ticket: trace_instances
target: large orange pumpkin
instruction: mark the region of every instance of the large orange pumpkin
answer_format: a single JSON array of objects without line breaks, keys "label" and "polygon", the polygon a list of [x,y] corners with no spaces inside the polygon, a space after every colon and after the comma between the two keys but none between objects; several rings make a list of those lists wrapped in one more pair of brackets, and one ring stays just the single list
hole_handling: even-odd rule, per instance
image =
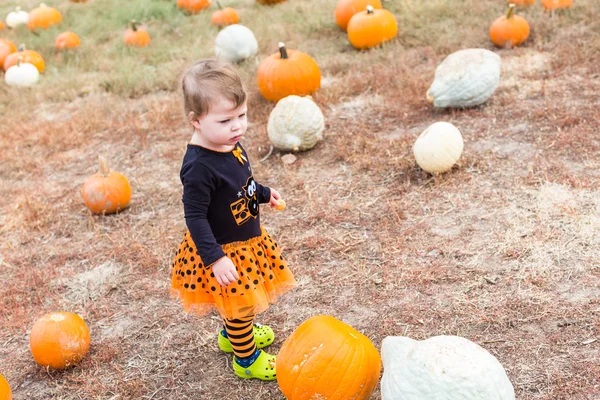
[{"label": "large orange pumpkin", "polygon": [[177,0],[177,5],[179,8],[184,10],[191,14],[195,14],[209,7],[211,3],[211,0]]},{"label": "large orange pumpkin", "polygon": [[70,49],[74,48],[79,47],[80,43],[80,38],[75,33],[71,32],[64,32],[59,34],[56,40],[55,45],[56,49],[62,50],[63,49]]},{"label": "large orange pumpkin", "polygon": [[58,369],[64,369],[76,364],[87,354],[90,344],[90,334],[87,326],[85,322],[79,315],[69,312],[53,312],[43,316],[36,321],[32,328],[30,336],[30,350],[35,360],[40,366]]},{"label": "large orange pumpkin", "polygon": [[280,388],[287,400],[325,399],[330,400],[369,400],[379,381],[381,369],[381,359],[378,351],[368,338],[348,325],[330,316],[321,315],[310,318],[300,325],[285,341],[280,350],[276,361],[277,379]]},{"label": "large orange pumpkin", "polygon": [[12,392],[9,384],[5,378],[1,375],[0,376],[0,400],[12,400]]},{"label": "large orange pumpkin", "polygon": [[569,8],[573,5],[573,0],[542,0],[542,6],[547,10],[552,10],[565,8]]},{"label": "large orange pumpkin", "polygon": [[8,55],[4,60],[3,68],[6,71],[12,66],[17,64],[20,58],[21,63],[26,63],[33,64],[38,70],[41,74],[45,68],[45,63],[43,57],[37,52],[33,50],[27,50],[23,44],[21,44],[18,49],[18,52],[14,52]]},{"label": "large orange pumpkin", "polygon": [[151,38],[148,32],[144,29],[139,29],[136,20],[132,20],[130,24],[131,27],[126,30],[123,38],[124,42],[127,46],[136,47],[144,47],[148,46],[151,42]]},{"label": "large orange pumpkin", "polygon": [[368,5],[370,5],[376,9],[382,9],[382,5],[380,0],[339,0],[336,6],[335,11],[335,17],[337,25],[343,30],[346,31],[348,23],[352,17],[357,13],[365,10]]},{"label": "large orange pumpkin", "polygon": [[85,204],[91,211],[97,214],[111,214],[125,209],[129,204],[132,192],[130,184],[126,177],[119,172],[111,171],[105,158],[101,156],[99,158],[100,171],[89,177],[85,182],[82,189],[82,196]]},{"label": "large orange pumpkin", "polygon": [[258,86],[260,93],[268,100],[273,101],[277,101],[290,95],[309,95],[320,89],[321,77],[320,70],[315,60],[307,54],[296,50],[286,50],[284,43],[279,43],[279,52],[271,55],[263,60],[258,67],[257,76]]},{"label": "large orange pumpkin", "polygon": [[2,66],[3,67],[5,60],[7,57],[9,55],[16,52],[17,48],[15,44],[9,40],[0,38],[0,66]]},{"label": "large orange pumpkin", "polygon": [[211,24],[218,26],[225,26],[233,24],[237,24],[239,21],[239,15],[235,9],[231,7],[227,7],[223,8],[218,0],[217,3],[219,9],[212,14],[211,19]]},{"label": "large orange pumpkin", "polygon": [[261,4],[268,5],[279,3],[286,1],[287,0],[257,0],[257,2]]},{"label": "large orange pumpkin", "polygon": [[38,29],[46,29],[61,22],[62,22],[62,15],[57,9],[47,6],[43,3],[41,3],[40,6],[30,11],[27,26],[31,31]]},{"label": "large orange pumpkin", "polygon": [[347,29],[348,39],[353,46],[358,49],[365,49],[377,46],[386,41],[393,39],[398,34],[398,26],[394,15],[386,9],[374,9],[371,5],[367,5],[366,10],[355,14],[348,23]]},{"label": "large orange pumpkin", "polygon": [[515,6],[514,4],[510,4],[506,15],[497,18],[492,24],[490,28],[490,38],[495,45],[499,47],[507,47],[509,48],[518,46],[524,42],[529,37],[530,29],[528,22],[522,17],[514,14]]}]

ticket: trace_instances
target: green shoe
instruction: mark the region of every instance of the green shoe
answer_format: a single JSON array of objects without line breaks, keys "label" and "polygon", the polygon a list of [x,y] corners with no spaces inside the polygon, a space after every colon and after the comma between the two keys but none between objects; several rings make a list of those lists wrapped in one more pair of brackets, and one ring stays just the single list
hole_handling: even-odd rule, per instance
[{"label": "green shoe", "polygon": [[[272,328],[266,325],[263,325],[256,323],[253,327],[254,338],[257,348],[261,349],[273,343],[275,337]],[[222,330],[220,330],[218,336],[218,342],[219,348],[223,351],[227,353],[234,352],[229,339],[222,335]]]},{"label": "green shoe", "polygon": [[253,378],[268,381],[276,380],[276,356],[271,355],[260,349],[260,354],[256,360],[249,366],[245,368],[239,365],[235,356],[233,358],[233,367],[234,371],[238,377],[246,379]]}]

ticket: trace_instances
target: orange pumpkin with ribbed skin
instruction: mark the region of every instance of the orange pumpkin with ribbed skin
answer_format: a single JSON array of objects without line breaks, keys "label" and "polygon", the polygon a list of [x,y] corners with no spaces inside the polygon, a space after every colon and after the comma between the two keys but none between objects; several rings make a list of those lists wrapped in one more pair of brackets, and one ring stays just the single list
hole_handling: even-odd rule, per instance
[{"label": "orange pumpkin with ribbed skin", "polygon": [[130,24],[132,26],[125,31],[123,40],[126,45],[132,47],[144,47],[148,46],[151,42],[151,38],[148,32],[144,29],[139,29],[136,20],[132,20]]},{"label": "orange pumpkin with ribbed skin", "polygon": [[264,5],[268,5],[280,3],[285,1],[287,0],[257,0],[257,2]]},{"label": "orange pumpkin with ribbed skin", "polygon": [[210,0],[177,0],[177,4],[179,8],[184,10],[189,13],[194,14],[198,13],[210,6],[211,2]]},{"label": "orange pumpkin with ribbed skin", "polygon": [[63,49],[72,49],[80,46],[81,42],[79,36],[72,32],[64,32],[59,34],[56,40],[55,45],[56,49],[62,50]]},{"label": "orange pumpkin with ribbed skin", "polygon": [[30,349],[34,359],[41,367],[50,367],[56,369],[65,369],[78,363],[87,354],[90,344],[90,335],[89,330],[85,322],[79,315],[69,312],[53,312],[43,316],[36,321],[33,326],[30,335]]},{"label": "orange pumpkin with ribbed skin", "polygon": [[0,376],[0,400],[12,400],[12,392],[9,384],[5,378],[1,375]]},{"label": "orange pumpkin with ribbed skin", "polygon": [[110,171],[108,164],[105,158],[100,156],[99,159],[100,170],[85,181],[82,190],[82,196],[85,204],[93,213],[100,214],[111,214],[125,209],[129,204],[132,192],[131,185],[125,176],[118,172]]},{"label": "orange pumpkin with ribbed skin", "polygon": [[573,4],[573,0],[542,0],[542,5],[545,9],[550,11],[553,10],[566,8],[570,8]]},{"label": "orange pumpkin with ribbed skin", "polygon": [[4,60],[3,67],[6,72],[11,66],[12,66],[17,64],[20,58],[22,63],[26,63],[33,64],[37,69],[42,74],[45,68],[45,63],[43,57],[37,52],[33,50],[27,50],[23,44],[21,44],[18,49],[18,52],[14,52],[8,55]]},{"label": "orange pumpkin with ribbed skin", "polygon": [[276,360],[277,380],[280,388],[287,400],[325,399],[330,400],[369,400],[379,381],[381,370],[381,359],[378,351],[368,338],[348,325],[330,316],[320,315],[308,319],[297,328],[283,343]]},{"label": "orange pumpkin with ribbed skin", "polygon": [[54,25],[58,24],[62,22],[62,15],[57,9],[47,6],[43,3],[41,3],[40,6],[30,11],[27,26],[29,30],[34,31],[37,29],[46,29]]},{"label": "orange pumpkin with ribbed skin", "polygon": [[352,17],[357,13],[365,10],[368,5],[370,5],[375,9],[381,9],[383,8],[380,0],[339,0],[336,6],[335,13],[335,17],[337,25],[346,32],[348,23]]},{"label": "orange pumpkin with ribbed skin", "polygon": [[514,4],[510,4],[506,15],[497,18],[492,24],[490,28],[490,37],[492,41],[496,46],[504,48],[507,47],[509,48],[518,46],[529,38],[530,28],[528,23],[524,18],[514,14],[515,6]]},{"label": "orange pumpkin with ribbed skin", "polygon": [[233,24],[237,24],[239,21],[239,15],[235,9],[231,7],[227,7],[223,8],[218,0],[217,3],[220,9],[214,12],[211,17],[211,23],[216,26],[225,26]]},{"label": "orange pumpkin with ribbed skin", "polygon": [[375,9],[369,5],[366,10],[355,14],[350,20],[347,27],[348,38],[353,47],[360,49],[365,49],[377,46],[386,41],[393,39],[398,34],[398,26],[394,15],[386,9]]},{"label": "orange pumpkin with ribbed skin", "polygon": [[15,44],[9,40],[0,38],[0,66],[2,66],[3,67],[5,60],[7,57],[9,55],[16,52],[17,48]]},{"label": "orange pumpkin with ribbed skin", "polygon": [[273,101],[277,101],[290,95],[309,95],[315,92],[320,88],[321,80],[321,75],[320,70],[315,60],[307,54],[296,50],[286,50],[284,43],[279,43],[279,52],[271,55],[262,61],[258,68],[257,75],[258,86],[260,93],[268,100]]}]

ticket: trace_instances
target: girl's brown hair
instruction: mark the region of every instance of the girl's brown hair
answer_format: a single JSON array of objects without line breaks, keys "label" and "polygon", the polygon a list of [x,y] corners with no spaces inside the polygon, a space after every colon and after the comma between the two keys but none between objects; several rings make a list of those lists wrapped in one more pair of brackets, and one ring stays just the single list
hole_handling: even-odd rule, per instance
[{"label": "girl's brown hair", "polygon": [[242,81],[234,67],[230,64],[214,58],[200,60],[196,62],[185,71],[181,80],[184,102],[184,109],[186,116],[189,120],[194,120],[205,116],[214,102],[221,96],[232,102],[236,108],[240,107],[247,99],[247,93]]}]

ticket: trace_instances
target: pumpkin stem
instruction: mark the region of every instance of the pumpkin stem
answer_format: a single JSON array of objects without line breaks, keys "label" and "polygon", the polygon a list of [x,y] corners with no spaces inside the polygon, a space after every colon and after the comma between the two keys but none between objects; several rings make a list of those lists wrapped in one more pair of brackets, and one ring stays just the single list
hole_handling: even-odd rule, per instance
[{"label": "pumpkin stem", "polygon": [[99,156],[99,164],[100,174],[105,177],[109,175],[110,171],[107,160],[102,156]]},{"label": "pumpkin stem", "polygon": [[371,5],[367,5],[366,9],[367,13],[368,14],[372,14],[374,13],[374,9]]},{"label": "pumpkin stem", "polygon": [[509,7],[506,15],[506,19],[511,19],[513,17],[515,10],[515,4],[511,3],[510,2]]},{"label": "pumpkin stem", "polygon": [[285,48],[285,44],[283,42],[279,42],[278,44],[281,57],[281,59],[287,59],[289,58],[287,52]]},{"label": "pumpkin stem", "polygon": [[137,21],[134,19],[131,20],[131,25],[132,29],[134,32],[137,31]]}]

